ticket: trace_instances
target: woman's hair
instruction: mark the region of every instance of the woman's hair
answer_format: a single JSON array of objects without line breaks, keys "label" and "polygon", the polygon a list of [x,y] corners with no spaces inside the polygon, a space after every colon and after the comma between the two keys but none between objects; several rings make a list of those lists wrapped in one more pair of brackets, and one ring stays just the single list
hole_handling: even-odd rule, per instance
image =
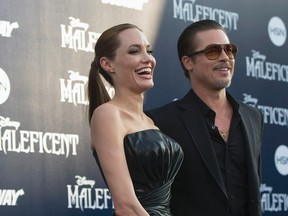
[{"label": "woman's hair", "polygon": [[111,60],[114,60],[116,53],[117,48],[120,48],[121,42],[119,39],[119,33],[127,29],[136,28],[140,30],[136,25],[127,23],[123,24],[120,24],[112,27],[103,32],[97,41],[95,47],[95,57],[92,63],[91,62],[91,67],[89,72],[88,87],[87,86],[89,105],[88,110],[88,114],[89,122],[90,124],[93,112],[98,106],[111,100],[109,95],[101,78],[101,74],[103,78],[104,77],[107,82],[113,86],[113,81],[108,73],[101,67],[100,62],[101,57],[105,57]]},{"label": "woman's hair", "polygon": [[182,57],[187,55],[193,51],[194,51],[198,44],[197,43],[197,33],[200,32],[210,30],[221,30],[226,33],[224,28],[217,22],[213,20],[202,20],[191,24],[187,27],[185,28],[181,34],[178,39],[177,47],[178,53],[178,57],[180,61],[181,65],[184,70],[185,74],[185,76],[189,78],[188,72],[185,68],[182,63]]}]

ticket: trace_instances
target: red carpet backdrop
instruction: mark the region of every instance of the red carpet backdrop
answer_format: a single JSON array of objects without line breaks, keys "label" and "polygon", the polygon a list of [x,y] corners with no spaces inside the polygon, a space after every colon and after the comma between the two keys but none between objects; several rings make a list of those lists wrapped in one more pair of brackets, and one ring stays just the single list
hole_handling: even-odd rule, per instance
[{"label": "red carpet backdrop", "polygon": [[[128,22],[138,25],[144,31],[152,45],[157,62],[155,77],[155,87],[146,94],[145,109],[155,108],[182,96],[189,90],[189,82],[185,77],[178,61],[176,46],[178,36],[187,25],[202,19],[214,19],[223,25],[227,31],[232,42],[238,44],[239,52],[236,58],[236,67],[232,85],[228,90],[239,100],[259,108],[264,113],[265,127],[263,145],[263,176],[261,188],[261,203],[264,216],[277,215],[288,215],[288,65],[287,52],[288,2],[281,0],[232,1],[228,0],[111,0],[40,0],[26,0],[20,1],[0,0],[0,177],[0,216],[93,216],[110,216],[113,208],[111,197],[90,150],[90,133],[86,114],[87,104],[86,92],[88,71],[94,56],[93,51],[95,43],[103,31],[112,25]],[[107,86],[107,90],[113,95],[113,90]]]}]

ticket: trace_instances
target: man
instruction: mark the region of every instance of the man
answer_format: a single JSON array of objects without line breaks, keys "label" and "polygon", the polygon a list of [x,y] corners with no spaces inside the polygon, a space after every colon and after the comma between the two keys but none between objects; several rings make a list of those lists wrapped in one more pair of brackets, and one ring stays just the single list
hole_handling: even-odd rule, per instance
[{"label": "man", "polygon": [[263,126],[263,118],[261,112],[257,109],[236,100],[225,90],[231,83],[234,71],[235,57],[238,48],[229,42],[229,38],[220,24],[212,20],[203,20],[192,24],[183,31],[178,40],[178,55],[186,76],[189,80],[192,88],[184,98],[170,103],[162,107],[146,112],[161,130],[179,143],[184,151],[184,161],[172,186],[172,192],[171,209],[174,216],[257,216],[261,215],[260,204],[260,192],[259,192],[261,172],[260,158]]}]

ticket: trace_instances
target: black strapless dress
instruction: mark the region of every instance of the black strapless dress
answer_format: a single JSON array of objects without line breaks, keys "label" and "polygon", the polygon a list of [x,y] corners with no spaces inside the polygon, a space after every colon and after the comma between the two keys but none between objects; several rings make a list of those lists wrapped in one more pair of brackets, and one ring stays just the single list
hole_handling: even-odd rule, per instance
[{"label": "black strapless dress", "polygon": [[[170,189],[174,178],[178,171],[183,160],[183,153],[181,147],[172,139],[160,131],[158,130],[150,129],[129,134],[124,139],[124,148],[129,171],[133,184],[137,198],[148,213],[152,216],[171,216],[170,207]],[[99,165],[97,157],[94,151],[96,159]]]}]

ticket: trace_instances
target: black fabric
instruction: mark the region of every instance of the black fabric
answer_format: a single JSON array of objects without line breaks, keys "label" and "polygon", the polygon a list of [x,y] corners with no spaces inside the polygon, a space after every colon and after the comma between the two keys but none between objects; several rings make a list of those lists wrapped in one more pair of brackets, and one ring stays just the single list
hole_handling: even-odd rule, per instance
[{"label": "black fabric", "polygon": [[228,200],[227,204],[229,208],[229,216],[248,216],[248,190],[247,169],[247,165],[246,163],[247,159],[245,154],[246,150],[247,143],[245,143],[245,136],[241,122],[241,118],[239,114],[239,107],[236,101],[228,95],[229,101],[233,110],[233,115],[231,121],[228,140],[227,139],[227,144],[221,136],[215,122],[216,113],[211,109],[195,94],[193,94],[195,100],[201,111],[202,116],[205,121],[208,132],[210,136],[211,142],[214,149],[226,190],[227,190]]},{"label": "black fabric", "polygon": [[[193,96],[192,88],[184,98],[174,101],[162,107],[152,110],[145,113],[152,118],[154,122],[162,131],[180,144],[184,153],[184,160],[176,176],[171,189],[171,211],[174,216],[193,215],[209,216],[214,215],[228,216],[230,211],[229,208],[229,192],[226,188],[212,143],[204,120]],[[263,130],[263,118],[262,114],[257,108],[238,102],[239,113],[244,135],[243,140],[246,145],[245,152],[247,167],[247,173],[249,192],[249,202],[248,206],[249,212],[249,216],[261,216],[260,201],[260,193],[259,191],[261,179],[261,146]]]},{"label": "black fabric", "polygon": [[[148,213],[152,216],[170,216],[170,201],[171,197],[170,190],[173,180],[183,160],[183,153],[181,148],[175,141],[158,130],[150,129],[137,132],[127,135],[124,139],[124,148],[129,171],[133,184],[137,198]],[[94,153],[97,162],[97,155]]]}]

